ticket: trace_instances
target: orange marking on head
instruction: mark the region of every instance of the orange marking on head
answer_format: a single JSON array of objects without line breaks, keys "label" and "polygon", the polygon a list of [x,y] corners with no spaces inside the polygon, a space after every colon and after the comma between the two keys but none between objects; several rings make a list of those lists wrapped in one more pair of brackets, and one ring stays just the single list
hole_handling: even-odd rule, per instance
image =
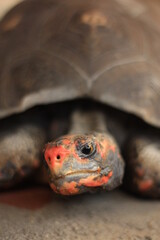
[{"label": "orange marking on head", "polygon": [[106,159],[108,154],[110,150],[114,153],[115,153],[116,149],[116,145],[115,144],[113,145],[114,144],[110,145],[112,144],[107,140],[103,140],[102,142],[101,140],[101,145],[102,147],[99,146],[99,144],[97,144],[97,149],[100,154],[103,160],[104,159],[105,160]]},{"label": "orange marking on head", "polygon": [[61,194],[66,195],[73,195],[78,193],[79,191],[77,187],[76,189],[77,183],[72,181],[73,182],[66,182],[62,185],[64,186],[61,186],[60,191]]},{"label": "orange marking on head", "polygon": [[71,144],[71,143],[70,139],[64,139],[63,141],[63,145],[67,145]]},{"label": "orange marking on head", "polygon": [[64,158],[66,158],[70,153],[71,152],[62,146],[55,147],[57,146],[50,148],[46,148],[45,153],[45,158],[49,166],[50,165],[51,167],[55,167],[56,164],[61,165],[63,162]]},{"label": "orange marking on head", "polygon": [[75,181],[69,182],[64,182],[64,184],[57,190],[56,186],[52,183],[50,185],[53,190],[54,191],[63,195],[74,195],[79,193],[79,191],[78,187],[82,186],[91,187],[98,187],[102,186],[107,183],[112,176],[113,174],[112,170],[107,176],[103,176],[98,178],[95,180],[95,176],[93,175],[86,178],[82,179],[78,182],[73,182]]},{"label": "orange marking on head", "polygon": [[101,148],[99,144],[97,144],[97,150],[100,154],[103,160],[104,159],[105,159],[108,153],[108,142],[106,141],[101,141]]},{"label": "orange marking on head", "polygon": [[45,154],[45,159],[50,169],[50,171],[54,173],[54,174],[59,172],[60,168],[61,169],[65,159],[69,156],[70,153],[71,152],[62,146],[57,146],[59,147],[53,147],[49,148],[51,147],[46,148],[45,152],[44,156]]},{"label": "orange marking on head", "polygon": [[95,180],[94,181],[95,176],[89,176],[88,178],[82,179],[80,180],[79,185],[83,185],[89,187],[96,187],[101,186],[107,183],[113,174],[113,172],[111,172],[106,176],[104,176],[100,178],[98,178]]},{"label": "orange marking on head", "polygon": [[153,184],[153,180],[149,179],[148,180],[144,180],[142,181],[138,184],[139,190],[143,192],[146,191],[150,190],[152,187],[154,183]]},{"label": "orange marking on head", "polygon": [[114,152],[116,151],[116,146],[115,145],[111,145],[109,148],[109,150],[110,150]]},{"label": "orange marking on head", "polygon": [[99,146],[101,145],[97,144],[97,148],[98,154],[99,152],[102,156],[103,152],[102,153],[103,149]]}]

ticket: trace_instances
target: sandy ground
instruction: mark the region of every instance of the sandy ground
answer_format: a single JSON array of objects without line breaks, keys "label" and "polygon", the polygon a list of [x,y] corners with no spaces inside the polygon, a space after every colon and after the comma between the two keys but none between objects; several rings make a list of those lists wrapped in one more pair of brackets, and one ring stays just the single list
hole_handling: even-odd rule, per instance
[{"label": "sandy ground", "polygon": [[[49,240],[70,240],[75,239],[79,240],[83,239],[98,240],[160,240],[160,201],[148,201],[137,199],[122,192],[118,191],[107,193],[88,194],[69,198],[61,198],[51,193],[50,189],[46,189],[46,194],[50,193],[51,199],[47,204],[35,210],[27,209],[21,206],[21,208],[5,204],[0,203],[0,240]],[[40,196],[41,195],[37,196],[37,202]],[[33,197],[36,198],[36,197],[33,193]],[[29,198],[28,202],[32,200]]]}]

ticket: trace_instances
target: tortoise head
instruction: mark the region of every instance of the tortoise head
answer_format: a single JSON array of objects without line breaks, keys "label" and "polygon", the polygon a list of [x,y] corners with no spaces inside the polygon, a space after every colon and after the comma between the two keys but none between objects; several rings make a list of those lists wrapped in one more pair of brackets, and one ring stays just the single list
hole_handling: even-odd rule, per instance
[{"label": "tortoise head", "polygon": [[121,183],[124,171],[124,163],[120,155],[116,144],[112,138],[108,135],[104,134],[94,133],[95,134],[75,135],[67,135],[60,138],[53,142],[47,144],[44,153],[46,162],[49,168],[50,176],[50,184],[52,189],[57,193],[64,195],[70,195],[82,193],[88,191],[102,187],[107,190],[111,190],[117,186]]}]

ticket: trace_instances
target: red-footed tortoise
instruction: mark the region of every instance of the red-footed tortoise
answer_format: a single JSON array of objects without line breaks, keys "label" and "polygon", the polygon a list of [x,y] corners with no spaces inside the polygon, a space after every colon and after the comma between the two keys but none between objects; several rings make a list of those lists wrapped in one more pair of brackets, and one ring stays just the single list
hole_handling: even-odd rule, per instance
[{"label": "red-footed tortoise", "polygon": [[[159,68],[160,54],[160,32],[154,16],[154,8],[137,12],[137,5],[132,4],[132,8],[128,7],[123,0],[77,1],[69,0],[65,1],[47,0],[27,0],[18,5],[7,14],[0,23],[0,115],[1,119],[0,134],[0,188],[12,186],[29,176],[41,165],[42,151],[45,142],[49,141],[49,135],[53,137],[58,136],[59,138],[47,144],[44,151],[45,158],[50,175],[50,185],[55,192],[66,195],[76,194],[101,188],[110,190],[121,184],[124,173],[124,163],[120,153],[121,150],[126,161],[126,178],[125,185],[131,190],[144,196],[160,197],[160,130],[160,109],[159,105],[160,95],[160,72]],[[143,4],[139,5],[146,9],[149,3]],[[159,6],[158,1],[153,1],[155,5]],[[78,101],[72,101],[75,99],[83,99]],[[70,115],[70,122],[66,121]],[[68,123],[68,131],[65,130]],[[31,107],[30,111],[24,112]],[[63,101],[62,105],[57,103]]]}]

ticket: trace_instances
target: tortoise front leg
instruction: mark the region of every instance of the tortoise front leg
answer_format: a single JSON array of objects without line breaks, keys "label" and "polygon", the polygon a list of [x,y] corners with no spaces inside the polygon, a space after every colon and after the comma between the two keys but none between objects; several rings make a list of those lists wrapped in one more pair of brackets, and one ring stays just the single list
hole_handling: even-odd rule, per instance
[{"label": "tortoise front leg", "polygon": [[4,188],[13,186],[24,179],[31,175],[32,172],[40,166],[41,162],[41,157],[43,145],[46,140],[45,131],[42,126],[27,120],[23,121],[16,120],[12,121],[10,118],[8,124],[5,123],[0,129],[0,188]]},{"label": "tortoise front leg", "polygon": [[144,134],[140,134],[130,138],[125,147],[126,151],[125,156],[126,163],[125,180],[125,187],[130,191],[142,196],[147,197],[159,198],[160,196],[160,139],[157,135],[149,134],[151,133],[148,133]]}]

